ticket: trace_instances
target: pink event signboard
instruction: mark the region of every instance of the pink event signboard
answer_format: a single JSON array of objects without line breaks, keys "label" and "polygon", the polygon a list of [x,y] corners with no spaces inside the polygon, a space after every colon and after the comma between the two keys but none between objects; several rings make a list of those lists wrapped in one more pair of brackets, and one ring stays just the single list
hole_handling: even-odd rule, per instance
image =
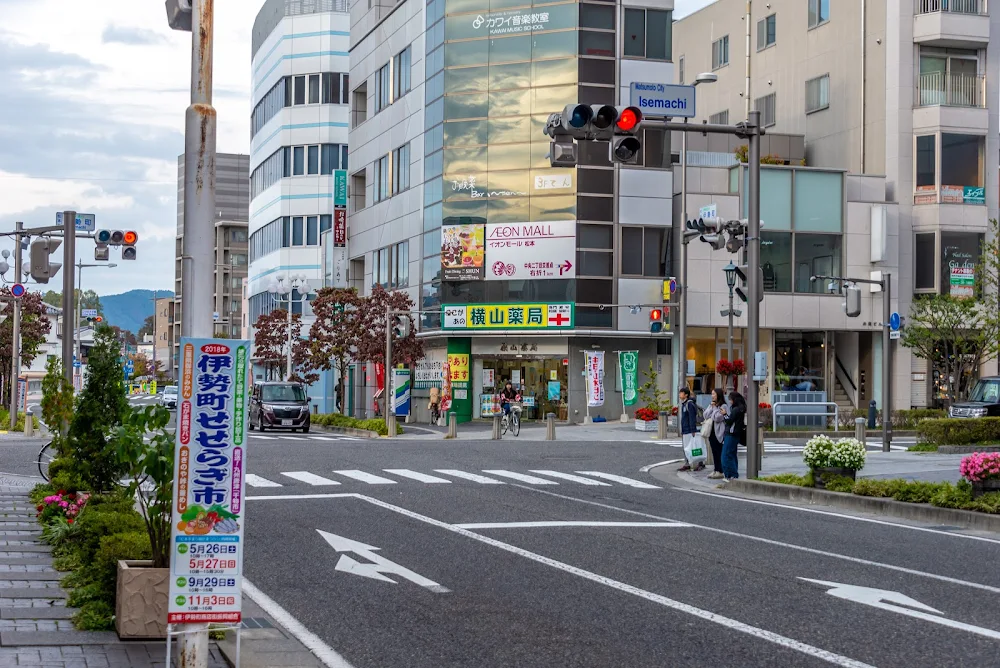
[{"label": "pink event signboard", "polygon": [[182,364],[175,449],[175,469],[171,544],[172,548],[168,624],[211,622],[239,623],[241,619],[241,586],[244,522],[243,513],[247,418],[247,385],[250,342],[245,340],[182,338],[181,343]]},{"label": "pink event signboard", "polygon": [[529,280],[571,278],[576,277],[576,221],[554,221],[533,223],[486,223],[485,280]]}]

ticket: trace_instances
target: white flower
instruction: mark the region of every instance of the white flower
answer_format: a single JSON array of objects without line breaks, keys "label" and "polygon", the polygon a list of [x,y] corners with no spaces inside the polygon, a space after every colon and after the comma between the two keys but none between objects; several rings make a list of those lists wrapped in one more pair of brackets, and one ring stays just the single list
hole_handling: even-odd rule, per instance
[{"label": "white flower", "polygon": [[808,441],[803,451],[803,461],[811,468],[820,468],[830,466],[829,459],[835,443],[828,437],[824,435],[816,435]]},{"label": "white flower", "polygon": [[866,462],[867,451],[864,444],[854,438],[844,438],[837,441],[833,446],[832,450],[829,455],[828,466],[837,467],[855,470],[861,470],[864,466]]}]

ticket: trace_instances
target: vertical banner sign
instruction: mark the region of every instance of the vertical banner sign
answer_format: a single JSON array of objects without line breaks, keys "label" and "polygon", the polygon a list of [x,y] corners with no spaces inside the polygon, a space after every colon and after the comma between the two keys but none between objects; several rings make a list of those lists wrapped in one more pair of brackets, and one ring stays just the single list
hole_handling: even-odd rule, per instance
[{"label": "vertical banner sign", "polygon": [[406,416],[410,414],[411,406],[411,390],[410,369],[392,369],[393,377],[394,413],[398,416]]},{"label": "vertical banner sign", "polygon": [[637,391],[638,385],[637,381],[638,355],[638,351],[621,351],[619,354],[619,366],[621,377],[621,383],[623,395],[623,404],[626,406],[631,406],[637,403],[638,398]]},{"label": "vertical banner sign", "polygon": [[603,376],[604,374],[604,351],[586,351],[587,375],[587,392],[588,406],[593,407],[598,407],[604,404],[605,397]]},{"label": "vertical banner sign", "polygon": [[27,413],[27,402],[26,398],[27,394],[27,379],[23,377],[18,379],[17,387],[18,395],[18,411]]},{"label": "vertical banner sign", "polygon": [[335,170],[334,175],[334,185],[333,189],[334,199],[334,205],[340,207],[346,207],[347,203],[347,170]]},{"label": "vertical banner sign", "polygon": [[241,621],[241,579],[243,548],[243,510],[247,415],[248,340],[182,338],[182,358],[181,394],[176,442],[171,543],[172,547],[168,623],[237,622]]}]

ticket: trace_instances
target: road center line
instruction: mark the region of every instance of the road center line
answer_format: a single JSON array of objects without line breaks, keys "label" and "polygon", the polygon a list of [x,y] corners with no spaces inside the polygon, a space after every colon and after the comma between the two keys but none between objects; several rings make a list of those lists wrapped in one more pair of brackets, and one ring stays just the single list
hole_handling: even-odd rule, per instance
[{"label": "road center line", "polygon": [[870,665],[733,619],[621,582],[467,530],[388,503],[372,497],[356,495],[361,499],[378,506],[525,558],[625,593],[631,594],[670,609],[697,617],[741,633],[790,649],[844,668],[875,668]]},{"label": "road center line", "polygon": [[596,521],[528,521],[524,522],[488,523],[479,523],[459,524],[451,525],[462,529],[471,530],[511,528],[535,528],[558,527],[628,527],[651,528],[663,528],[686,527],[690,525],[679,522],[618,522]]}]

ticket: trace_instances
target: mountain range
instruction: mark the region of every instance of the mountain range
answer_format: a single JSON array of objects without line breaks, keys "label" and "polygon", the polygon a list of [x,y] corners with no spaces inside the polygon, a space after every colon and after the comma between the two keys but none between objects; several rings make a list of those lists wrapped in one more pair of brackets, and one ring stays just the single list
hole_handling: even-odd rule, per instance
[{"label": "mountain range", "polygon": [[[106,324],[117,326],[122,329],[137,333],[147,317],[153,314],[155,309],[153,300],[154,291],[137,289],[120,294],[99,296]],[[174,292],[166,290],[158,290],[155,294],[158,298],[172,297]]]}]

